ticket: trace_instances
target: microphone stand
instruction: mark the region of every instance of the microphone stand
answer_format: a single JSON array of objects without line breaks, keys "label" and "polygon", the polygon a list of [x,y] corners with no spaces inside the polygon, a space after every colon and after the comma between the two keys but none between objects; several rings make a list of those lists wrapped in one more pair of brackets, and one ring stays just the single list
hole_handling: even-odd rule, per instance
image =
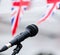
[{"label": "microphone stand", "polygon": [[18,54],[22,47],[22,44],[20,43],[18,43],[15,49],[14,49],[12,54],[10,55],[14,55]]}]

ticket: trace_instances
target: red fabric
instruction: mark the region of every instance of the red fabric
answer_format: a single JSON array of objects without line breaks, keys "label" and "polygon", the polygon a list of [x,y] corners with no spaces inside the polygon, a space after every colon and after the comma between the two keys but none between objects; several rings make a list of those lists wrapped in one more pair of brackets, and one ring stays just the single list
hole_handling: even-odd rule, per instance
[{"label": "red fabric", "polygon": [[[15,2],[14,1],[13,6],[21,6],[21,2]],[[22,5],[22,6],[27,5],[29,5],[30,2],[24,2],[23,0]]]},{"label": "red fabric", "polygon": [[60,0],[47,0],[47,3],[55,3],[60,2]]},{"label": "red fabric", "polygon": [[22,8],[20,7],[25,6],[29,6],[30,2],[29,1],[25,1],[21,0],[18,2],[13,2],[13,6],[15,6],[19,7],[18,13],[16,19],[13,30],[12,29],[12,34],[13,36],[16,32],[18,26],[19,20],[19,16],[21,12],[21,10]]}]

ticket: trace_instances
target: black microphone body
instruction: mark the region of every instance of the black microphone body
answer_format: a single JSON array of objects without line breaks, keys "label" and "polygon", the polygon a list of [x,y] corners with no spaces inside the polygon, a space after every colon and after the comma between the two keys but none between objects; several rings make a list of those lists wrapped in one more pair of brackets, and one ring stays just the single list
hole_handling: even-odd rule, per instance
[{"label": "black microphone body", "polygon": [[23,41],[24,39],[28,38],[30,34],[29,34],[28,30],[24,32],[23,32],[18,35],[11,41],[8,43],[11,43],[12,46],[18,44],[18,43]]},{"label": "black microphone body", "polygon": [[27,26],[25,31],[16,36],[15,38],[3,47],[0,51],[1,52],[2,52],[15,45],[16,45],[26,39],[26,38],[35,36],[38,32],[38,27],[36,25],[32,24],[32,25]]}]

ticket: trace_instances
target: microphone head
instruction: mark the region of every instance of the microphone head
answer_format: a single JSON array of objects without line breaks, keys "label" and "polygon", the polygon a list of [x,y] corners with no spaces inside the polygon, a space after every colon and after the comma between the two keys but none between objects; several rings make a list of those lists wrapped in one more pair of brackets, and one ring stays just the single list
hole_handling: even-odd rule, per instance
[{"label": "microphone head", "polygon": [[34,24],[32,24],[26,27],[26,30],[27,28],[30,32],[30,35],[31,37],[36,35],[38,32],[38,27]]}]

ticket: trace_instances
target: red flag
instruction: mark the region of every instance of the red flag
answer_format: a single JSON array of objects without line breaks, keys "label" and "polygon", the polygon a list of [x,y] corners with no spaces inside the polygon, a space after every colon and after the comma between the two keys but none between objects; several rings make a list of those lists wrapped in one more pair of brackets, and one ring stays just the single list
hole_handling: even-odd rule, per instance
[{"label": "red flag", "polygon": [[47,0],[47,4],[52,4],[53,2],[53,5],[51,9],[49,10],[48,14],[43,17],[42,19],[37,22],[37,25],[43,22],[49,17],[56,6],[58,1],[59,3],[60,1],[60,0]]},{"label": "red flag", "polygon": [[[13,12],[12,17],[11,23],[12,25],[12,34],[13,36],[16,32],[18,26],[19,20],[20,17],[21,19],[21,13],[25,12],[23,11],[27,9],[27,6],[28,8],[30,4],[30,0],[20,0],[18,1],[14,1],[12,4],[12,6],[17,8],[17,12]],[[14,14],[18,13],[17,14],[17,15]],[[13,18],[13,16],[14,16],[14,17]]]}]

